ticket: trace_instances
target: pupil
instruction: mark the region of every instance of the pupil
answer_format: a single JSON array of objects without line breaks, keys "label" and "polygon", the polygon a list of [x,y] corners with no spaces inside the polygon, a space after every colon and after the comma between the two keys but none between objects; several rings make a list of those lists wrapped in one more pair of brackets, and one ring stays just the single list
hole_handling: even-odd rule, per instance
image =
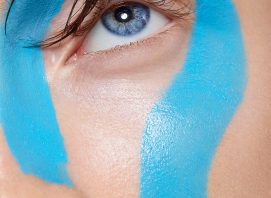
[{"label": "pupil", "polygon": [[125,6],[121,7],[120,7],[115,10],[114,16],[117,21],[121,23],[125,23],[130,21],[130,20],[134,19],[134,16],[132,11],[129,7]]}]

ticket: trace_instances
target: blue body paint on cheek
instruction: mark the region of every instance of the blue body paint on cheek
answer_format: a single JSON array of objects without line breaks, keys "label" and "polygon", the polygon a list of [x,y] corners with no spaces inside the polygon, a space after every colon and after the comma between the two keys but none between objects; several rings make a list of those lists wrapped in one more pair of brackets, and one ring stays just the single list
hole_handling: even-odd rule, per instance
[{"label": "blue body paint on cheek", "polygon": [[176,77],[171,85],[159,102],[157,102],[148,116],[146,127],[143,136],[141,155],[141,183],[140,196],[146,198],[155,197],[198,198],[207,197],[208,175],[211,163],[217,147],[220,142],[227,127],[242,100],[244,91],[246,86],[246,71],[245,67],[246,63],[238,17],[234,7],[230,0],[196,0],[196,19],[191,38],[190,49],[187,55],[187,59],[183,69]]},{"label": "blue body paint on cheek", "polygon": [[4,34],[4,23],[0,27],[0,94],[1,124],[9,147],[23,172],[40,178],[48,182],[72,186],[66,169],[67,157],[62,138],[59,130],[44,71],[44,66],[42,52],[41,48],[23,48],[32,42],[39,41],[43,39],[47,31],[52,20],[60,10],[64,0],[57,0],[53,1],[49,0],[16,0],[11,12],[7,27],[7,38]]}]

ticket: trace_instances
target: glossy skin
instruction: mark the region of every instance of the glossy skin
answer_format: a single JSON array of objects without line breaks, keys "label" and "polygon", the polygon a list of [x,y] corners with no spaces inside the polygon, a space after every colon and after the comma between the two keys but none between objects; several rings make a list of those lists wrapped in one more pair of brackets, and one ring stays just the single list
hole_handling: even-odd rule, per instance
[{"label": "glossy skin", "polygon": [[[63,66],[63,61],[70,50],[67,45],[54,49],[44,49],[46,75],[48,80],[61,131],[64,138],[69,160],[69,170],[71,178],[75,186],[75,190],[70,190],[62,187],[45,184],[41,181],[22,175],[7,148],[4,140],[1,136],[0,149],[1,154],[0,169],[0,192],[8,197],[43,197],[43,192],[52,193],[44,197],[139,197],[139,178],[140,142],[147,114],[155,101],[167,87],[176,72],[180,70],[180,62],[184,62],[190,32],[191,24],[174,25],[168,31],[147,42],[104,54],[96,54],[85,58],[78,62],[79,67]],[[256,1],[250,0],[236,0],[235,2],[241,22],[241,27],[243,32],[248,65],[248,85],[243,102],[230,125],[216,153],[209,179],[209,197],[241,197],[270,197],[271,181],[271,143],[270,117],[271,113],[271,82],[269,54],[271,50],[271,14],[271,2],[267,0]],[[65,20],[65,10],[55,20],[53,26],[60,20]],[[52,62],[52,55],[56,55],[57,59]],[[160,48],[162,42],[164,47]],[[66,6],[71,2],[67,1]],[[134,53],[134,57],[129,54]]]}]

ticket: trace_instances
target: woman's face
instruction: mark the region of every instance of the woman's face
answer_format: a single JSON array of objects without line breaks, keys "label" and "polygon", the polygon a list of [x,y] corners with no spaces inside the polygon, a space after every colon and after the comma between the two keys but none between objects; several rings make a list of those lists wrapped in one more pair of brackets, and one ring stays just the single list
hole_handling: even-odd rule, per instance
[{"label": "woman's face", "polygon": [[[97,2],[97,6],[86,16],[84,25],[95,19],[91,26],[78,36],[71,35],[53,46],[46,47],[24,48],[34,41],[51,38],[64,28],[74,2],[73,0],[57,1],[45,1],[15,0],[8,19],[5,36],[4,25],[0,25],[0,93],[1,123],[7,148],[0,148],[4,156],[2,166],[0,161],[0,187],[0,193],[13,193],[11,189],[19,183],[26,198],[32,195],[24,189],[30,188],[41,191],[48,191],[48,186],[55,184],[61,191],[53,189],[53,198],[72,192],[56,184],[63,184],[85,197],[205,197],[270,197],[271,165],[270,154],[271,77],[268,69],[271,38],[271,3],[267,0],[256,1],[250,0],[178,0],[158,2],[150,0]],[[19,172],[12,173],[14,163],[8,152],[16,159]],[[84,1],[80,1],[75,5],[74,14],[82,5]],[[33,176],[49,184],[43,184],[25,175]],[[78,12],[71,21],[77,17]]]}]

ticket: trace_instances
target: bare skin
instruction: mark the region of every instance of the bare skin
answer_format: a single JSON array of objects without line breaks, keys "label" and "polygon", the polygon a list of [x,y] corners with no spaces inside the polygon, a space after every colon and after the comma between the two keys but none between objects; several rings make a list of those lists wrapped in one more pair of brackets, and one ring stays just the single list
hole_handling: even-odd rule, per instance
[{"label": "bare skin", "polygon": [[76,192],[65,187],[56,186],[47,184],[40,180],[34,177],[28,176],[22,174],[16,162],[13,158],[7,146],[1,131],[0,140],[0,193],[1,197],[5,198],[23,198],[32,197],[45,198],[49,197],[70,198],[77,198],[81,196]]},{"label": "bare skin", "polygon": [[[111,197],[139,197],[139,175],[140,141],[145,122],[146,116],[153,104],[168,85],[176,73],[181,69],[180,62],[183,64],[191,29],[190,25],[169,27],[168,32],[148,41],[145,45],[138,45],[115,52],[106,55],[111,57],[109,62],[100,55],[96,54],[80,65],[82,71],[71,66],[64,65],[65,59],[70,50],[68,45],[53,49],[44,50],[46,75],[48,80],[58,120],[68,154],[69,160],[69,172],[75,187],[74,191],[62,186],[49,184],[21,173],[8,148],[1,132],[0,141],[0,197],[16,198],[45,197]],[[271,198],[271,121],[271,76],[270,72],[271,32],[271,0],[234,0],[240,18],[247,55],[248,69],[248,85],[244,100],[228,129],[218,149],[210,172],[209,183],[209,197],[220,198]],[[67,11],[63,10],[54,22],[53,26],[63,19]],[[85,62],[92,62],[91,67],[84,67]],[[57,55],[57,60],[52,61],[52,55]],[[158,47],[166,39],[162,49]],[[140,67],[143,63],[149,67]],[[135,58],[131,57],[130,53],[135,54]],[[162,55],[169,51],[167,56]],[[129,115],[134,115],[132,120]],[[68,7],[69,1],[65,2]]]},{"label": "bare skin", "polygon": [[271,197],[271,126],[270,118],[271,114],[271,75],[269,71],[271,66],[270,60],[271,40],[271,13],[271,2],[267,0],[256,1],[250,0],[235,0],[240,17],[247,54],[248,68],[248,86],[243,103],[229,127],[225,136],[218,149],[211,173],[210,172],[209,189],[210,197],[228,198],[233,197],[240,198],[244,197],[249,198],[267,198]]}]

